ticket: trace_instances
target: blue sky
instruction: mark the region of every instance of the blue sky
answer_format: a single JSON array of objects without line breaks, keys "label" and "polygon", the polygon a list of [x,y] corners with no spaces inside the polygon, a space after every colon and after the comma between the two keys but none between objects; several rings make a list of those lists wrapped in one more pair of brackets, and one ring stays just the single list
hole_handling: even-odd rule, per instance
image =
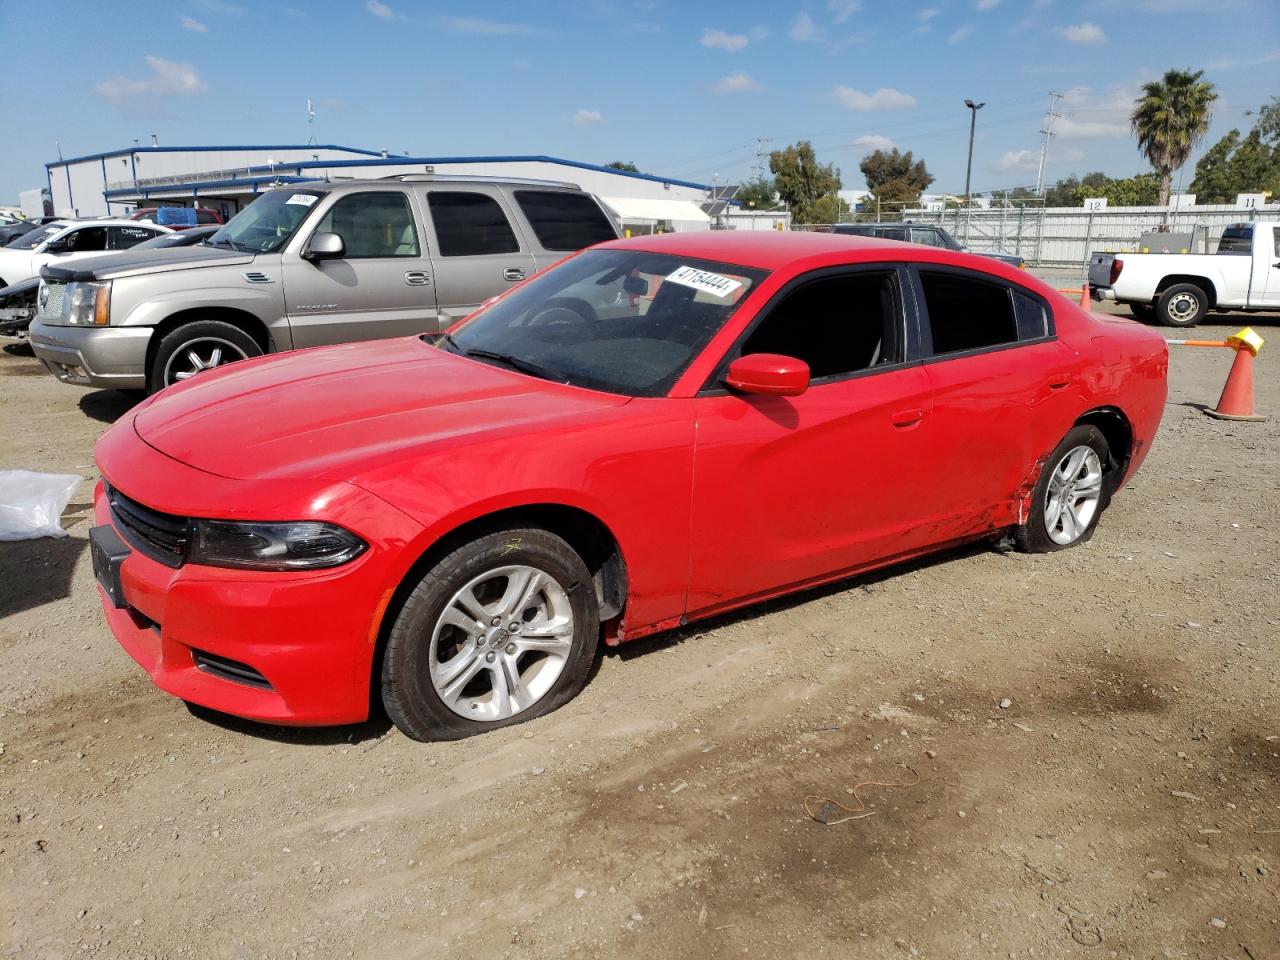
[{"label": "blue sky", "polygon": [[[158,135],[160,144],[305,143],[312,132],[318,141],[422,155],[547,154],[594,162],[631,159],[648,172],[702,182],[741,180],[751,174],[760,137],[766,150],[810,138],[822,160],[840,166],[847,189],[863,187],[857,161],[872,148],[891,143],[925,158],[938,191],[962,192],[968,129],[967,97],[988,104],[979,114],[973,178],[974,192],[1033,183],[1050,89],[1066,94],[1049,156],[1048,179],[1098,168],[1118,177],[1147,169],[1128,131],[1127,117],[1138,86],[1171,67],[1203,69],[1220,90],[1209,144],[1280,90],[1280,4],[1275,0],[906,0],[815,0],[806,4],[656,0],[585,0],[579,3],[414,3],[398,0],[110,2],[0,0],[0,31],[8,50],[0,103],[6,134],[0,157],[0,202],[12,202],[20,189],[44,185],[44,162],[65,157],[117,148]],[[314,132],[307,125],[306,98],[315,102]]]}]

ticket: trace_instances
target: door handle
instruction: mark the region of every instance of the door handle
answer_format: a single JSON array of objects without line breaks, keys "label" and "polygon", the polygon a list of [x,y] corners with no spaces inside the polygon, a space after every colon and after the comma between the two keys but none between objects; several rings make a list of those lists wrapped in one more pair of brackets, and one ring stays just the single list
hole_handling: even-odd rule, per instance
[{"label": "door handle", "polygon": [[919,408],[909,408],[895,412],[891,416],[891,421],[895,427],[905,429],[916,425],[923,419],[924,413],[923,409]]},{"label": "door handle", "polygon": [[430,275],[425,271],[409,271],[404,274],[405,283],[412,285],[426,285],[430,283]]},{"label": "door handle", "polygon": [[525,272],[522,268],[514,267],[504,268],[503,275],[503,280],[515,282],[523,280],[526,276]]},{"label": "door handle", "polygon": [[1068,387],[1071,383],[1071,378],[1069,374],[1061,373],[1052,375],[1049,380],[1048,385],[1051,390],[1060,390]]}]

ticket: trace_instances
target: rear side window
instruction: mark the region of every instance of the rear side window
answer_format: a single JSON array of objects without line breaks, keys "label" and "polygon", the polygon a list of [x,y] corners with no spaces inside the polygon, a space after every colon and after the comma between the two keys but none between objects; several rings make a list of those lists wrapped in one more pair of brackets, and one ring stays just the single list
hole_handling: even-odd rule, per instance
[{"label": "rear side window", "polygon": [[773,353],[799,358],[809,365],[812,379],[830,378],[902,361],[902,308],[895,271],[860,271],[853,273],[815,279],[789,292],[769,313],[744,343],[740,354]]},{"label": "rear side window", "polygon": [[113,226],[108,229],[110,248],[116,250],[130,249],[138,244],[157,236],[156,232],[143,227],[125,226]]},{"label": "rear side window", "polygon": [[921,228],[914,227],[910,228],[910,242],[937,247],[945,247],[945,245],[935,230],[931,228]]},{"label": "rear side window", "polygon": [[1038,339],[1047,336],[1049,331],[1045,305],[1036,298],[1018,291],[1012,291],[1017,327],[1018,340],[1022,341]]},{"label": "rear side window", "polygon": [[1017,342],[1019,338],[1019,326],[1010,289],[1001,285],[951,272],[921,271],[920,278],[929,317],[934,355],[962,352]]},{"label": "rear side window", "polygon": [[1253,228],[1249,226],[1242,226],[1238,227],[1228,227],[1224,230],[1220,240],[1217,252],[1221,254],[1252,254],[1252,246]]},{"label": "rear side window", "polygon": [[197,225],[207,225],[220,224],[221,220],[216,216],[214,212],[205,210],[197,210],[196,215]]},{"label": "rear side window", "polygon": [[594,199],[585,194],[549,191],[518,190],[514,192],[516,200],[542,247],[549,251],[574,251],[616,238],[615,230]]},{"label": "rear side window", "polygon": [[497,201],[491,197],[481,193],[432,191],[428,196],[428,204],[435,227],[438,254],[447,257],[513,253],[519,251],[519,244],[508,220]]}]

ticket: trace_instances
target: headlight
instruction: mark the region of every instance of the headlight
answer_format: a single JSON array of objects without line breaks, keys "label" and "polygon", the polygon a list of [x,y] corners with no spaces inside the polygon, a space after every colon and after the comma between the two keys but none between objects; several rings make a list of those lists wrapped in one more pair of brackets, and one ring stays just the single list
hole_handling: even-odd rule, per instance
[{"label": "headlight", "polygon": [[196,520],[196,535],[187,561],[211,566],[283,571],[334,567],[348,562],[362,553],[367,547],[366,543],[341,527],[321,522],[305,521],[274,523],[254,523],[206,520]]},{"label": "headlight", "polygon": [[65,295],[69,301],[66,310],[66,323],[73,325],[93,325],[106,326],[109,321],[110,298],[111,286],[110,282],[74,282],[68,285]]}]

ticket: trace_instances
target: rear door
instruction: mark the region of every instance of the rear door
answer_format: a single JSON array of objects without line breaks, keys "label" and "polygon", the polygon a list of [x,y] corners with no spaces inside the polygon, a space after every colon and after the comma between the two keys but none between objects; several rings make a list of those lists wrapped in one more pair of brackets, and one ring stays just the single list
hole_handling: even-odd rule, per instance
[{"label": "rear door", "polygon": [[497,187],[483,184],[449,185],[426,184],[419,188],[429,222],[428,228],[437,311],[435,329],[442,330],[474,311],[481,304],[534,273],[535,262],[528,243],[513,226],[505,198]]},{"label": "rear door", "polygon": [[281,260],[285,302],[295,348],[416,334],[434,329],[435,297],[423,231],[406,190],[389,188],[337,193],[321,216],[304,227],[308,234],[300,250],[316,233],[335,233],[342,237],[346,250],[343,258],[311,261],[296,253],[285,253]]}]

